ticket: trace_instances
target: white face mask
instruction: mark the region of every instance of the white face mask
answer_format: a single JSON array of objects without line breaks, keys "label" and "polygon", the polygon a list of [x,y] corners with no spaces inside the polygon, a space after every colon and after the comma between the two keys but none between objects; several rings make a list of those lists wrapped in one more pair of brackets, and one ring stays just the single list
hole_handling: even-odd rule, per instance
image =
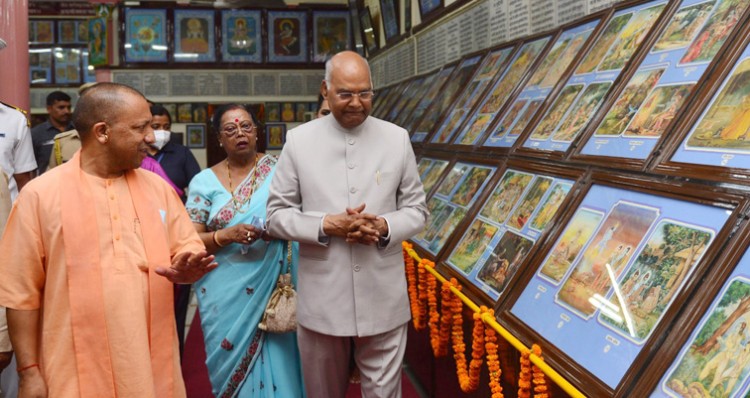
[{"label": "white face mask", "polygon": [[155,142],[151,145],[159,150],[160,150],[169,142],[171,133],[170,131],[162,130],[155,130],[154,132],[155,138]]}]

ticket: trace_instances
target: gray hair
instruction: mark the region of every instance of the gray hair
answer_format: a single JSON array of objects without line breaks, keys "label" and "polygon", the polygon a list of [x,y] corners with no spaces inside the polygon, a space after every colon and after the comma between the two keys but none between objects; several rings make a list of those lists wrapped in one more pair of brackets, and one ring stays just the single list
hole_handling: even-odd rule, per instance
[{"label": "gray hair", "polygon": [[[325,68],[324,81],[329,88],[331,79],[332,71],[333,67],[332,62],[333,56],[325,62]],[[367,68],[372,88],[374,89],[374,84],[370,67],[369,63],[366,58],[365,58],[360,55],[360,57],[364,62]]]}]

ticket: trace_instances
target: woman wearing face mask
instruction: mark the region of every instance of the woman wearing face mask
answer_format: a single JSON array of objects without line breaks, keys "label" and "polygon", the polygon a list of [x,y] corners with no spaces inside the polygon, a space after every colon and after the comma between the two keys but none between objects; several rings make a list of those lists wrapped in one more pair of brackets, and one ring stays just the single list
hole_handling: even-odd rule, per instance
[{"label": "woman wearing face mask", "polygon": [[[155,141],[150,151],[150,156],[158,162],[164,170],[171,181],[180,189],[185,191],[191,180],[194,176],[200,172],[200,167],[192,153],[189,149],[181,144],[170,141],[171,134],[170,130],[171,126],[171,117],[168,111],[162,105],[151,105],[152,118],[151,127],[154,129]],[[185,203],[185,196],[183,192],[180,196]]]}]

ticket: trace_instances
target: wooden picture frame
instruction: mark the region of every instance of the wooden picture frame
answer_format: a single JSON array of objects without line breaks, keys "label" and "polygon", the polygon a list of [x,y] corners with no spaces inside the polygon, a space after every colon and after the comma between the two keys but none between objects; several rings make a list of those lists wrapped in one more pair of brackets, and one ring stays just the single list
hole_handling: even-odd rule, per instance
[{"label": "wooden picture frame", "polygon": [[[578,64],[574,72],[560,89],[559,94],[545,103],[545,108],[537,111],[538,116],[527,127],[514,144],[512,151],[523,155],[549,159],[561,159],[568,156],[571,148],[576,146],[590,121],[595,118],[609,100],[613,89],[624,79],[629,78],[634,71],[628,66],[641,60],[659,32],[663,29],[677,4],[659,0],[626,3],[614,9],[612,15],[598,37]],[[636,47],[631,44],[637,42],[642,44]]]},{"label": "wooden picture frame", "polygon": [[262,20],[262,14],[260,10],[221,10],[221,39],[222,43],[221,52],[223,61],[232,62],[244,62],[259,63],[263,61]]},{"label": "wooden picture frame", "polygon": [[373,25],[373,20],[370,12],[369,7],[365,7],[364,9],[360,10],[359,16],[360,20],[361,30],[361,34],[368,54],[371,54],[375,52],[379,49],[379,43],[378,36],[375,31]]},{"label": "wooden picture frame", "polygon": [[438,155],[428,154],[420,157],[418,164],[418,170],[423,186],[425,192],[426,198],[430,198],[433,190],[447,173],[451,168],[452,162],[451,158]]},{"label": "wooden picture frame", "polygon": [[55,42],[55,36],[54,21],[50,20],[29,20],[29,44],[51,44]]},{"label": "wooden picture frame", "polygon": [[107,18],[101,17],[97,17],[88,20],[88,42],[89,64],[95,66],[107,65],[109,62],[109,55],[110,51],[109,44],[109,35],[108,22]]},{"label": "wooden picture frame", "polygon": [[[557,228],[557,221],[568,211],[568,204],[572,202],[586,174],[584,169],[537,162],[532,163],[510,159],[498,173],[499,177],[494,180],[482,202],[478,203],[470,217],[469,227],[460,234],[456,234],[451,245],[440,258],[439,269],[445,273],[458,278],[469,290],[468,294],[483,303],[492,306],[512,289],[515,280],[521,275],[526,263],[531,259],[550,232]],[[475,233],[484,229],[485,239],[480,239]],[[476,245],[477,240],[484,244]]]},{"label": "wooden picture frame", "polygon": [[380,0],[381,19],[383,24],[383,30],[386,42],[387,43],[400,36],[400,27],[398,5],[398,0]]},{"label": "wooden picture frame", "polygon": [[267,14],[268,63],[306,63],[309,61],[308,54],[308,12],[303,10],[293,11],[269,10]]},{"label": "wooden picture frame", "polygon": [[286,141],[286,137],[287,127],[286,123],[266,123],[265,127],[266,141],[267,144],[266,149],[281,149]]},{"label": "wooden picture frame", "polygon": [[267,102],[264,107],[265,111],[265,116],[266,122],[277,122],[281,121],[281,103],[275,102]]},{"label": "wooden picture frame", "polygon": [[351,49],[352,44],[350,15],[348,10],[330,10],[332,11],[313,10],[312,15],[313,26],[312,27],[313,39],[312,41],[313,49],[312,61],[322,63],[326,61],[338,52]]},{"label": "wooden picture frame", "polygon": [[187,148],[206,148],[206,124],[186,124],[186,130]]},{"label": "wooden picture frame", "polygon": [[212,62],[216,62],[215,14],[215,10],[174,9],[174,33],[172,41],[174,48],[173,58],[176,63],[189,63]]},{"label": "wooden picture frame", "polygon": [[744,132],[742,125],[743,115],[750,108],[741,93],[747,91],[749,87],[744,78],[747,66],[750,62],[750,29],[746,26],[727,49],[700,91],[687,110],[681,114],[681,120],[673,127],[671,136],[665,143],[661,153],[647,169],[654,172],[672,175],[695,177],[715,181],[730,181],[744,184],[750,174],[750,154],[745,143]]},{"label": "wooden picture frame", "polygon": [[[654,178],[609,171],[593,173],[556,228],[514,283],[516,287],[495,307],[498,318],[513,334],[528,342],[540,343],[545,353],[545,360],[569,380],[578,380],[578,387],[588,396],[629,396],[629,389],[638,383],[642,368],[652,361],[655,350],[687,299],[702,283],[701,279],[733,230],[735,217],[746,208],[746,200],[736,193],[718,190],[709,192],[693,184],[668,182]],[[634,285],[642,279],[642,290]],[[657,273],[667,279],[651,277]],[[676,238],[683,233],[686,239]]]},{"label": "wooden picture frame", "polygon": [[431,16],[438,13],[444,6],[444,0],[417,0],[418,2],[421,19],[423,21],[427,20]]},{"label": "wooden picture frame", "polygon": [[124,21],[125,25],[123,42],[124,56],[123,58],[125,63],[166,63],[168,59],[167,22],[167,12],[163,9],[152,9],[134,8],[126,7],[124,11]]},{"label": "wooden picture frame", "polygon": [[[721,55],[726,47],[734,45],[735,30],[740,30],[738,15],[743,14],[742,20],[748,15],[748,7],[737,9],[738,5],[735,1],[693,1],[685,1],[672,15],[669,22],[627,83],[619,85],[603,109],[607,110],[589,124],[571,158],[579,161],[602,165],[610,164],[614,161],[626,168],[640,170],[644,168],[652,154],[669,135],[670,127],[682,118],[680,113],[710,78],[709,73],[721,59]],[[709,35],[713,44],[709,50],[703,48]],[[656,79],[643,81],[643,77],[650,75]],[[692,22],[684,27],[685,21]]]}]

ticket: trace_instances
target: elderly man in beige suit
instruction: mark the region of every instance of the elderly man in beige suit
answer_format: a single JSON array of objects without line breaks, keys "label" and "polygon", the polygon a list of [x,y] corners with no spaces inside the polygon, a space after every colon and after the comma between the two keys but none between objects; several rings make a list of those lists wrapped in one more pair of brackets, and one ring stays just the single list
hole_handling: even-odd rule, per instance
[{"label": "elderly man in beige suit", "polygon": [[401,368],[406,342],[407,325],[410,315],[400,243],[422,230],[428,215],[424,195],[408,133],[403,128],[369,116],[373,96],[369,65],[359,54],[347,51],[338,54],[328,61],[321,91],[328,101],[333,114],[312,121],[289,131],[271,186],[268,204],[268,228],[271,235],[300,242],[298,332],[305,386],[309,398],[344,398],[348,380],[348,360],[353,338],[355,360],[361,371],[363,397],[401,397]]}]

